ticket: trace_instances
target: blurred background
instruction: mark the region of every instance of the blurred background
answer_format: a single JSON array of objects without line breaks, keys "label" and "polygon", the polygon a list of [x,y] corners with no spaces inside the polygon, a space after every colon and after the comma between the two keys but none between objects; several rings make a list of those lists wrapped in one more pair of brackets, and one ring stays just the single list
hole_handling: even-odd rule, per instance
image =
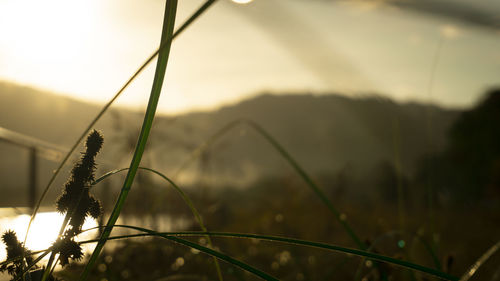
[{"label": "blurred background", "polygon": [[[253,0],[220,0],[173,42],[158,113],[142,166],[154,168],[175,180],[191,197],[211,230],[275,234],[356,247],[339,223],[290,166],[259,133],[240,119],[254,120],[283,146],[322,188],[362,240],[382,254],[403,258],[459,276],[500,237],[500,2],[490,0]],[[63,156],[102,107],[158,46],[165,1],[150,0],[28,1],[0,0],[0,165],[1,232],[14,227],[21,237],[26,228],[27,216]],[[396,280],[427,280],[425,276],[390,267],[381,269],[355,258],[319,251],[217,239],[216,246],[285,280],[344,280],[348,278],[375,280],[388,276]],[[216,278],[210,258],[158,241],[140,240],[149,243],[123,242],[103,257],[103,266],[96,274],[96,280],[150,280],[183,275],[196,280]],[[98,176],[129,164],[140,129],[154,74],[154,63],[138,77],[96,125],[106,138],[102,153],[97,157]],[[163,231],[198,229],[182,199],[159,177],[140,171],[122,217],[122,222],[141,225]],[[121,173],[100,183],[94,191],[109,213],[125,175]],[[74,154],[42,202],[42,211],[57,220],[53,205],[79,153]],[[486,264],[476,280],[500,280],[498,253]],[[205,1],[179,0],[177,27]],[[139,253],[150,253],[152,270],[127,264],[127,259]],[[253,280],[227,265],[222,267],[229,280]],[[234,125],[202,150],[195,150],[228,124]],[[32,248],[41,249],[51,244],[48,234],[45,244],[27,243]],[[168,266],[160,270],[153,260],[164,260]]]}]

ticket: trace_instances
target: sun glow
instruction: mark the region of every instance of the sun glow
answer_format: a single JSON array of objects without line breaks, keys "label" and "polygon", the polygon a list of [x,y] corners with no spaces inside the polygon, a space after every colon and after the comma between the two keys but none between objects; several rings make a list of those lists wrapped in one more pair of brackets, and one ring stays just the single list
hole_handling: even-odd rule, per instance
[{"label": "sun glow", "polygon": [[98,31],[103,24],[102,8],[97,0],[81,1],[72,1],[54,0],[40,1],[32,0],[24,1],[6,0],[0,2],[0,46],[0,61],[2,65],[0,69],[0,77],[23,84],[35,85],[40,88],[62,92],[73,92],[76,85],[85,82],[86,78],[81,75],[82,71],[90,73],[101,56],[96,42],[101,35]]},{"label": "sun glow", "polygon": [[251,2],[254,0],[231,0],[234,2],[240,4],[246,4]]},{"label": "sun glow", "polygon": [[[55,212],[46,212],[37,214],[34,222],[31,227],[27,242],[27,246],[29,249],[34,251],[47,249],[56,239],[61,225],[62,225],[64,218],[62,214]],[[16,232],[17,236],[20,241],[24,239],[30,218],[30,216],[23,214],[24,215],[4,216],[0,217],[0,230],[1,234],[8,230],[12,230]],[[82,241],[88,239],[95,238],[95,231],[90,231],[81,234],[78,240]],[[97,223],[93,220],[87,219],[83,226],[83,230],[97,226]],[[6,256],[5,245],[1,242],[0,249],[0,260],[5,260]],[[84,247],[84,251],[88,251],[92,248]]]},{"label": "sun glow", "polygon": [[93,1],[70,2],[59,0],[49,0],[47,1],[5,1],[0,4],[0,9],[8,12],[0,13],[0,23],[2,34],[2,39],[9,43],[7,51],[1,56],[8,58],[14,55],[17,59],[21,53],[21,59],[26,62],[35,62],[46,68],[64,62],[82,61],[88,58],[82,57],[80,50],[87,45],[94,29],[98,23],[95,19],[98,10]]}]

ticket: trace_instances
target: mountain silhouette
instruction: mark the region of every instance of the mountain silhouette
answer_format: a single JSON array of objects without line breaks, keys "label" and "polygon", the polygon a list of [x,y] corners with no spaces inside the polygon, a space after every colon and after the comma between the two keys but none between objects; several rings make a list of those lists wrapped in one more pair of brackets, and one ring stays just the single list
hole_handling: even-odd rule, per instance
[{"label": "mountain silhouette", "polygon": [[[446,133],[461,111],[436,106],[414,103],[401,104],[380,96],[347,97],[335,94],[324,94],[318,95],[291,93],[262,94],[246,100],[211,111],[189,113],[173,116],[159,114],[154,122],[150,139],[141,165],[155,168],[169,176],[173,176],[192,151],[220,129],[235,120],[246,118],[257,123],[271,135],[312,175],[326,174],[347,168],[360,175],[373,169],[378,163],[398,161],[404,173],[412,173],[416,167],[417,160],[424,154],[442,149],[446,142]],[[101,106],[2,81],[0,85],[0,126],[50,143],[69,148],[99,111]],[[224,134],[182,172],[177,179],[182,184],[192,184],[202,181],[218,186],[244,186],[263,177],[294,174],[292,168],[279,155],[266,140],[250,127],[242,124]],[[143,118],[143,112],[120,108],[111,108],[94,127],[102,131],[105,138],[102,155],[97,156],[98,174],[108,170],[128,166]],[[0,206],[23,205],[26,198],[28,151],[8,143],[0,142],[2,178],[0,185],[3,194]],[[46,183],[57,164],[40,158],[38,183],[40,191]],[[68,167],[58,178],[49,197],[56,197],[68,175]],[[48,199],[46,205],[54,202]]]}]

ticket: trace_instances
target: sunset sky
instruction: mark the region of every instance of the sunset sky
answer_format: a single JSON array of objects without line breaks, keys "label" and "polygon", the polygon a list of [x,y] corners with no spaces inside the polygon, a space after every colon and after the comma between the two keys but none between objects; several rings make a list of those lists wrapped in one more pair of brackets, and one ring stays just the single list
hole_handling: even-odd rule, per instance
[{"label": "sunset sky", "polygon": [[[278,93],[318,93],[335,92],[351,95],[382,94],[400,101],[431,101],[447,106],[470,106],[488,88],[500,85],[500,32],[493,16],[486,22],[481,14],[475,18],[461,13],[457,7],[468,2],[460,0],[435,1],[451,7],[452,14],[441,14],[439,8],[431,5],[401,5],[394,1],[263,0],[242,4],[226,0],[220,0],[174,41],[159,109],[163,113],[174,113],[197,109],[209,109],[266,91]],[[94,0],[76,1],[54,0],[0,0],[0,79],[100,103],[110,99],[129,77],[158,46],[165,1],[153,0]],[[154,63],[147,69],[120,98],[118,104],[138,108],[146,105],[152,81]],[[177,23],[181,23],[204,1],[194,0],[180,0]],[[487,14],[500,14],[500,4],[487,0],[477,0],[472,8]]]}]

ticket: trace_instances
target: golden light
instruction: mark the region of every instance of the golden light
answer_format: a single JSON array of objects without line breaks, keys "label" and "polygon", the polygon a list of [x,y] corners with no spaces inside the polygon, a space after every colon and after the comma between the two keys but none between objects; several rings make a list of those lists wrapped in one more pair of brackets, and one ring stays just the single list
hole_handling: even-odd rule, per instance
[{"label": "golden light", "polygon": [[461,31],[457,26],[449,24],[445,24],[440,27],[440,32],[443,37],[449,39],[454,39],[460,36],[461,35]]},{"label": "golden light", "polygon": [[247,4],[253,1],[254,0],[231,0],[235,3],[242,4]]},{"label": "golden light", "polygon": [[5,67],[0,70],[0,78],[24,84],[34,84],[41,88],[65,92],[72,92],[75,84],[75,77],[81,76],[81,71],[91,72],[94,62],[101,59],[94,50],[95,38],[99,36],[96,32],[103,23],[100,15],[99,4],[98,0],[80,1],[72,1],[54,0],[40,1],[32,0],[22,1],[6,0],[0,2],[0,33],[2,37],[0,41],[0,60]]},{"label": "golden light", "polygon": [[[57,237],[60,227],[64,220],[64,216],[57,212],[45,212],[37,214],[37,215],[31,227],[27,242],[27,246],[30,250],[34,251],[48,249]],[[2,234],[8,230],[12,230],[16,233],[19,240],[22,241],[25,236],[27,227],[30,219],[30,215],[17,215],[13,216],[2,216],[0,219],[0,230]],[[81,234],[77,240],[81,241],[89,239],[95,238],[95,231],[90,231]],[[93,220],[87,219],[83,226],[83,230],[97,226],[97,223]],[[6,256],[5,245],[1,242],[0,249],[0,260],[5,260]],[[84,251],[90,251],[93,247],[88,244],[83,247]]]}]

